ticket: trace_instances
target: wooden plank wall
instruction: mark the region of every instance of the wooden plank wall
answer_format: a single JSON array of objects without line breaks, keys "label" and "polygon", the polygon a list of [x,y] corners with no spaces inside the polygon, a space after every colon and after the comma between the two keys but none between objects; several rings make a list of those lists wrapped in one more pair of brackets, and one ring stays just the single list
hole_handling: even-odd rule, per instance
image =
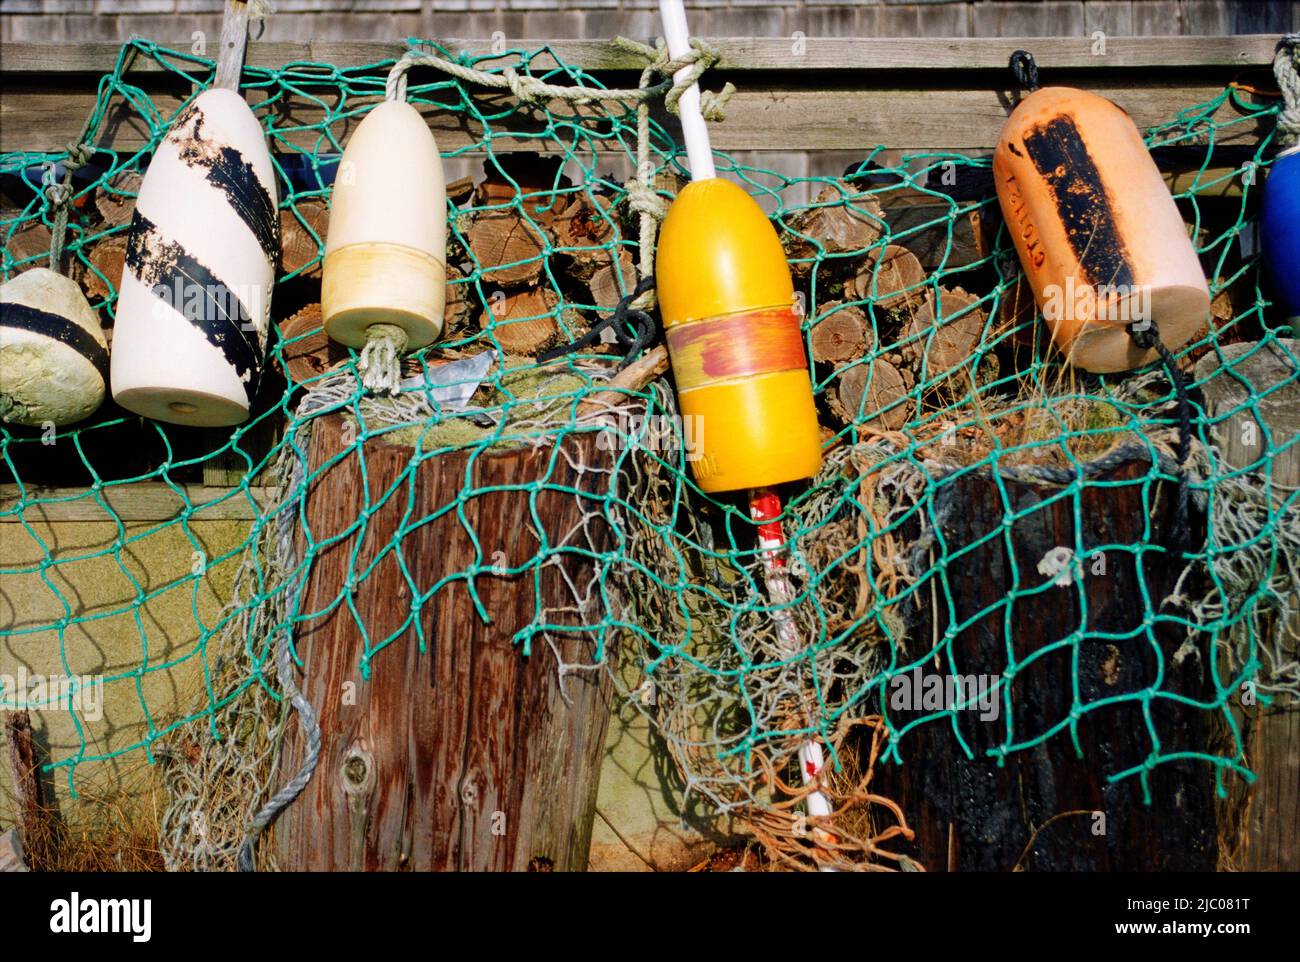
[{"label": "wooden plank wall", "polygon": [[[854,3],[843,0],[688,0],[692,28],[703,36],[790,37],[797,31],[808,37],[863,36],[900,37],[1080,36],[1098,29],[1117,36],[1279,33],[1300,29],[1300,4],[1292,0],[997,0],[870,0]],[[265,40],[355,40],[386,36],[489,38],[498,30],[506,37],[607,38],[620,34],[644,39],[659,34],[657,0],[277,0],[277,12],[255,36]],[[6,0],[0,11],[0,40],[121,41],[133,34],[188,42],[195,29],[216,35],[223,0]]]},{"label": "wooden plank wall", "polygon": [[[1216,96],[1228,82],[1247,74],[1266,86],[1276,34],[1220,38],[1113,38],[1101,53],[1091,39],[994,38],[951,40],[828,39],[809,44],[793,57],[787,40],[753,39],[717,41],[724,58],[706,84],[715,88],[730,79],[739,87],[723,123],[714,126],[714,147],[760,158],[763,166],[795,176],[839,171],[847,161],[881,144],[897,150],[939,149],[969,151],[991,148],[1005,119],[1012,88],[1006,59],[1020,45],[1036,54],[1046,82],[1077,85],[1112,97],[1144,126],[1171,119],[1179,110]],[[109,43],[7,44],[0,79],[0,151],[62,149],[79,131],[95,101],[98,76],[113,65],[119,46]],[[390,57],[402,47],[394,42],[250,43],[248,61],[255,66],[310,60],[351,67]],[[637,61],[602,41],[550,41],[558,59],[588,69],[609,85],[635,84]],[[131,79],[149,92],[164,116],[191,91],[145,59]],[[132,151],[145,142],[148,127],[124,105],[112,117],[100,145]],[[444,152],[474,142],[480,134],[444,111],[427,111]],[[325,114],[319,100],[286,96],[278,108],[284,115],[277,126],[312,122]],[[784,168],[783,156],[834,151],[825,171]],[[1248,123],[1225,130],[1219,142],[1253,139],[1261,133]],[[492,41],[468,41],[452,47],[476,55],[490,51]],[[308,130],[287,140],[305,148],[315,143],[316,134]],[[325,84],[310,92],[330,104],[338,92]],[[517,45],[532,50],[549,41],[524,39]],[[606,113],[603,105],[582,108],[594,116]],[[659,119],[672,131],[676,121],[661,113]],[[532,139],[529,150],[546,144]]]}]

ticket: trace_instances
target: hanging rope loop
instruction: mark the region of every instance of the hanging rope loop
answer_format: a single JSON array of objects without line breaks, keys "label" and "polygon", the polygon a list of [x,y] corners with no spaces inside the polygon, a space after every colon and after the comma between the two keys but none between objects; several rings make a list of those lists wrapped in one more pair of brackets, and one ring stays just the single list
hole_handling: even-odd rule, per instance
[{"label": "hanging rope loop", "polygon": [[51,244],[48,261],[49,271],[59,272],[66,239],[68,212],[74,193],[72,180],[75,171],[89,163],[95,153],[95,147],[84,140],[87,132],[83,131],[83,138],[66,146],[68,155],[64,163],[64,177],[62,181],[55,180],[56,166],[50,165],[42,175],[48,215],[51,223]]},{"label": "hanging rope loop", "polygon": [[1041,88],[1039,77],[1038,67],[1032,54],[1025,50],[1019,48],[1011,55],[1009,66],[1018,85],[1023,90],[1032,92]]},{"label": "hanging rope loop", "polygon": [[407,74],[416,66],[432,67],[465,82],[498,90],[508,90],[521,102],[534,106],[544,106],[547,101],[560,100],[576,104],[604,101],[637,102],[652,98],[668,91],[672,84],[665,83],[646,88],[621,89],[552,84],[526,73],[521,74],[517,66],[507,66],[498,71],[488,72],[461,64],[429,51],[411,49],[402,55],[390,69],[386,82],[386,99],[391,100],[405,100],[407,95]]},{"label": "hanging rope loop", "polygon": [[1284,149],[1300,143],[1300,33],[1285,35],[1277,46],[1274,61],[1274,72],[1285,103],[1277,118],[1277,135],[1279,142]]}]

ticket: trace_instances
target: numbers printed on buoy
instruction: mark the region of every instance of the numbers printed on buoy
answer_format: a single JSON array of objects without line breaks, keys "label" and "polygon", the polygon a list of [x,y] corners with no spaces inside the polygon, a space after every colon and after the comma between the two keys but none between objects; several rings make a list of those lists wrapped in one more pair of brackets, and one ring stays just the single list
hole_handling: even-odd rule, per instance
[{"label": "numbers printed on buoy", "polygon": [[1172,351],[1183,345],[1209,318],[1210,295],[1204,274],[1175,203],[1130,116],[1107,99],[1081,90],[1050,86],[1027,95],[1010,116],[994,154],[993,168],[1000,204],[1022,264],[1056,344],[1073,365],[1095,373],[1126,371],[1156,360],[1157,351],[1139,346],[1129,335],[1129,325],[1154,324],[1164,345]]}]

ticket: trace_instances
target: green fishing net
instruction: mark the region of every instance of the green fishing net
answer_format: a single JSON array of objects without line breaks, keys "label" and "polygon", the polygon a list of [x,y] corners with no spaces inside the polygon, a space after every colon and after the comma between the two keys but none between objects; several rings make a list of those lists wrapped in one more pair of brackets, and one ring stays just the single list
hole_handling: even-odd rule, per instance
[{"label": "green fishing net", "polygon": [[[525,586],[558,569],[572,596],[559,606],[535,591],[533,619],[515,634],[520,656],[579,640],[583,667],[613,665],[629,701],[649,716],[686,790],[716,813],[748,813],[776,841],[799,796],[796,750],[814,738],[840,772],[861,725],[877,738],[881,763],[908,762],[913,732],[945,730],[974,761],[1071,741],[1106,780],[1149,783],[1162,764],[1209,765],[1221,792],[1229,775],[1250,776],[1238,711],[1244,692],[1264,701],[1300,695],[1293,621],[1300,540],[1296,495],[1272,470],[1296,439],[1269,431],[1266,407],[1300,378],[1292,337],[1273,311],[1250,236],[1277,106],[1232,88],[1146,132],[1149,145],[1182,173],[1173,186],[1215,295],[1214,320],[1175,355],[1190,390],[1184,436],[1178,390],[1160,363],[1126,376],[1086,376],[1052,354],[998,209],[988,158],[934,151],[887,160],[883,147],[836,177],[794,178],[717,156],[720,175],[742,183],[772,215],[790,255],[810,353],[823,353],[818,326],[847,310],[862,341],[809,366],[825,431],[826,461],[815,479],[783,488],[792,601],[773,601],[766,588],[754,526],[742,497],[703,495],[691,476],[692,441],[666,377],[607,393],[635,331],[630,322],[546,363],[517,352],[523,325],[543,325],[551,348],[581,339],[647,272],[654,220],[686,178],[682,148],[631,99],[579,103],[535,93],[517,78],[597,88],[599,81],[542,48],[474,59],[425,43],[448,62],[514,81],[505,91],[425,66],[409,72],[405,96],[459,145],[443,153],[449,168],[517,189],[450,192],[449,297],[463,305],[439,343],[407,358],[399,397],[367,395],[352,351],[324,355],[318,330],[271,338],[260,397],[250,421],[230,430],[197,430],[140,420],[111,405],[78,426],[47,430],[1,425],[4,625],[0,677],[19,667],[97,681],[118,715],[107,733],[80,717],[75,690],[50,693],[44,707],[71,719],[75,743],[51,760],[70,788],[95,764],[134,755],[171,764],[170,865],[228,866],[247,822],[278,787],[277,743],[292,716],[294,636],[326,610],[346,613],[363,675],[389,670],[387,649],[457,644],[432,628],[439,597],[463,585],[486,620],[476,587],[504,577]],[[196,94],[212,81],[211,60],[133,40],[101,83],[72,183],[62,264],[111,326],[118,282],[92,254],[128,223],[105,224],[102,205],[126,204],[183,99],[150,98],[126,68],[146,60]],[[244,91],[266,131],[279,178],[281,209],[324,245],[311,204],[327,201],[347,132],[383,95],[391,60],[352,69],[311,62],[244,70]],[[46,262],[50,243],[18,244],[61,225],[47,187],[66,178],[73,152],[0,156],[4,279]],[[363,488],[338,529],[324,536],[307,524],[309,494],[327,466],[311,461],[312,435],[327,418],[342,426],[338,453],[364,471],[380,451],[405,451],[405,468],[384,491]],[[534,555],[503,560],[475,536],[476,501],[503,490],[527,491]],[[899,707],[892,695],[916,672],[988,674],[997,717],[972,728],[968,701]],[[351,565],[330,599],[305,591],[321,552],[398,506],[387,543]],[[493,212],[513,215],[534,240],[515,261],[484,260],[468,232]],[[398,615],[379,622],[354,600],[382,564],[396,561],[406,588]],[[414,551],[423,526],[453,522],[468,535],[470,563],[456,568]],[[477,460],[520,447],[546,451],[534,478],[490,484],[472,469]],[[461,491],[445,504],[421,502],[415,480],[452,454],[470,457]],[[309,301],[319,256],[279,277],[271,315],[281,322]],[[1081,728],[1116,711],[1130,727],[1126,754],[1089,757]],[[108,619],[139,641],[128,663],[106,659],[86,640]],[[96,564],[130,586],[109,603],[87,604],[76,575]],[[70,541],[42,519],[50,508],[107,526],[97,543]],[[121,494],[148,488],[169,505],[155,520],[121,520]],[[537,506],[556,496],[579,500],[579,525],[562,531]],[[579,245],[557,235],[554,222],[580,200],[591,221]],[[806,646],[792,655],[777,639],[773,606],[792,613]],[[1267,392],[1248,386],[1246,368],[1268,355],[1286,372]],[[1226,461],[1223,431],[1256,431],[1249,464]],[[1215,407],[1204,387],[1220,366],[1243,388]],[[141,561],[162,537],[182,562],[162,576]],[[525,307],[501,317],[513,270],[531,278]],[[1199,745],[1167,739],[1170,713],[1206,734]],[[325,359],[308,374],[291,373],[287,360],[310,347]],[[147,131],[138,150],[113,146],[124,125]],[[923,268],[899,286],[900,248]],[[590,277],[602,268],[614,277],[598,301]],[[1130,522],[1106,519],[1106,505],[1123,505]],[[840,825],[841,855],[852,855],[851,830]],[[193,832],[199,808],[211,834]],[[820,230],[832,214],[847,230]]]}]

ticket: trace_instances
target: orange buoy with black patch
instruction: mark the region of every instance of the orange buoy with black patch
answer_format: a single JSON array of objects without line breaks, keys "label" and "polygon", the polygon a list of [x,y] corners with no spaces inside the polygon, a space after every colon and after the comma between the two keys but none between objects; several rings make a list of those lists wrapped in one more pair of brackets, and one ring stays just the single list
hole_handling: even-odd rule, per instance
[{"label": "orange buoy with black patch", "polygon": [[1177,206],[1130,116],[1108,99],[1074,88],[1048,87],[1034,91],[1019,104],[1007,122],[994,155],[993,167],[1000,204],[1023,266],[1054,341],[1073,365],[1095,373],[1126,371],[1154,361],[1158,356],[1153,346],[1142,347],[1130,334],[1130,327],[1147,330],[1151,321],[1169,350],[1182,346],[1209,318],[1210,296],[1206,279]]},{"label": "orange buoy with black patch", "polygon": [[689,183],[674,201],[662,225],[656,264],[657,293],[687,439],[695,480],[706,493],[774,485],[813,476],[821,464],[820,437],[799,320],[793,309],[793,288],[789,267],[775,230],[757,203],[739,186],[717,177]]}]

